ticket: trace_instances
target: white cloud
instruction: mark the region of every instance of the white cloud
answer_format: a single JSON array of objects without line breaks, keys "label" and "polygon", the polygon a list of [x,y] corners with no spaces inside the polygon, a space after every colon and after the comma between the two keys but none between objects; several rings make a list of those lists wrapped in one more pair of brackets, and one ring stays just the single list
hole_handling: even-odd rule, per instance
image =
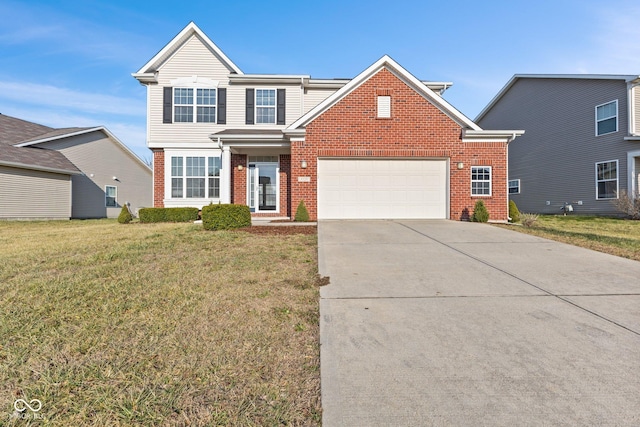
[{"label": "white cloud", "polygon": [[100,113],[135,116],[145,116],[146,112],[145,102],[135,98],[127,98],[95,93],[83,92],[70,89],[34,83],[10,81],[0,81],[0,104],[3,100],[23,104],[31,104],[38,107],[46,106],[76,110],[83,113]]}]

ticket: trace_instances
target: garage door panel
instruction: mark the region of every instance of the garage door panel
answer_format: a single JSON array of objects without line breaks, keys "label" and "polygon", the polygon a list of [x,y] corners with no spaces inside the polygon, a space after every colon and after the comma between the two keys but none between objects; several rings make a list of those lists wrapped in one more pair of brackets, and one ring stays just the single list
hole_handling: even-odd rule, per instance
[{"label": "garage door panel", "polygon": [[376,219],[399,218],[447,218],[447,195],[446,160],[385,160],[363,159],[320,159],[318,165],[318,218],[323,219],[354,219],[367,218]]}]

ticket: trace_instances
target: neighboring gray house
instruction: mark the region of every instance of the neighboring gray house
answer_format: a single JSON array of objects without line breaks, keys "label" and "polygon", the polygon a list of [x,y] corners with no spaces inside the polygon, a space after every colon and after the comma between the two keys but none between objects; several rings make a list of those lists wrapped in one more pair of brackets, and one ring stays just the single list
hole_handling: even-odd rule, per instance
[{"label": "neighboring gray house", "polygon": [[133,210],[143,207],[152,206],[152,170],[104,127],[56,129],[0,114],[0,219],[56,219],[117,217],[123,204],[128,202]]},{"label": "neighboring gray house", "polygon": [[618,213],[611,202],[623,191],[635,198],[639,197],[640,151],[640,75],[524,75],[515,75],[479,115],[475,120],[483,129],[523,129],[526,133],[509,145],[509,196],[523,212],[558,214],[565,203],[571,203],[575,214],[614,215]]}]

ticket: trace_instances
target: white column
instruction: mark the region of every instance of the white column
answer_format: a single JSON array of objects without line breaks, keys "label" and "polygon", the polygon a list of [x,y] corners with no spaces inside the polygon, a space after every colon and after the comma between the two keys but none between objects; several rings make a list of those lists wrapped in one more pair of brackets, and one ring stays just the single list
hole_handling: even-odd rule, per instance
[{"label": "white column", "polygon": [[221,180],[221,193],[220,195],[221,203],[226,204],[231,203],[231,184],[232,186],[231,177],[231,156],[230,147],[226,146],[222,146],[222,156],[221,163],[222,161]]}]

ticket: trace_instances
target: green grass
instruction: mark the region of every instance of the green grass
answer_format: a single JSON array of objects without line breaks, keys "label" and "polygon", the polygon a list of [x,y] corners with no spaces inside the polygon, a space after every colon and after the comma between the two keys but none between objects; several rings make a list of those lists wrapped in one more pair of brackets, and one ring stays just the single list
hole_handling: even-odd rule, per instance
[{"label": "green grass", "polygon": [[513,226],[503,226],[514,230],[603,252],[640,261],[640,221],[603,217],[581,216],[547,216],[541,215],[533,227],[528,228],[517,225]]},{"label": "green grass", "polygon": [[316,235],[258,236],[243,232],[207,232],[200,226],[188,224],[119,224],[112,220],[53,222],[0,222],[0,421],[0,425],[24,425],[26,421],[13,417],[13,402],[18,398],[41,400],[44,424],[56,426],[183,425],[319,425],[321,417],[319,386],[318,293]]}]

